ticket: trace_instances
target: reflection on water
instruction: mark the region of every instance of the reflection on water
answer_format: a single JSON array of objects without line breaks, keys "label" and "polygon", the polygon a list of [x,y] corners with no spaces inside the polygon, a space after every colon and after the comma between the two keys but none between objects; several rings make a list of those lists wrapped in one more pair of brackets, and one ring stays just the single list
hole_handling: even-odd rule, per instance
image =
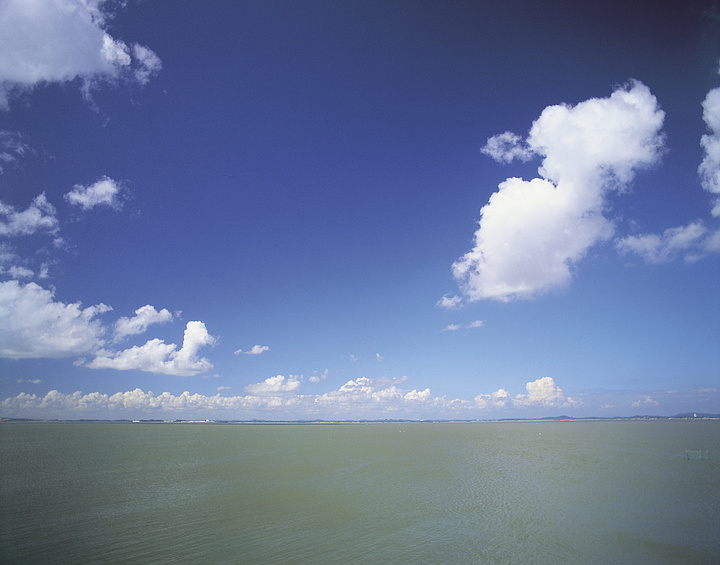
[{"label": "reflection on water", "polygon": [[404,423],[360,425],[238,425],[54,423],[1,424],[3,470],[0,563],[536,563],[720,563],[720,462],[711,455],[720,451],[720,422],[696,421],[612,422]]}]

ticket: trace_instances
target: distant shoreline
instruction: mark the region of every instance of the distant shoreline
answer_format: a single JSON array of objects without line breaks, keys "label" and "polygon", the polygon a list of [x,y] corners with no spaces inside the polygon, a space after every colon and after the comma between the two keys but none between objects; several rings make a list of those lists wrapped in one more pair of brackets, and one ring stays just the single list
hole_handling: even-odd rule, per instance
[{"label": "distant shoreline", "polygon": [[720,414],[689,413],[670,416],[638,415],[626,417],[571,417],[566,415],[538,418],[511,418],[479,420],[481,419],[461,420],[433,419],[428,420],[406,419],[309,420],[219,420],[151,419],[39,419],[0,417],[0,423],[104,423],[127,424],[177,424],[252,425],[337,425],[370,424],[415,423],[437,423],[454,424],[492,423],[573,422],[643,421],[720,421]]}]

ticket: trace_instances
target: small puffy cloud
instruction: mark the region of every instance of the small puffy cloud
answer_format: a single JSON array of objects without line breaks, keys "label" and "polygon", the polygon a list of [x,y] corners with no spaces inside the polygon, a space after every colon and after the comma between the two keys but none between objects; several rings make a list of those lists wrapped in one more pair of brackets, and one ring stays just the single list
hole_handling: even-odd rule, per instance
[{"label": "small puffy cloud", "polygon": [[15,359],[34,358],[61,358],[84,354],[94,350],[103,345],[102,337],[106,330],[96,316],[112,309],[104,304],[82,308],[80,303],[68,304],[55,301],[53,292],[45,289],[34,283],[22,284],[14,280],[0,283],[0,357]]},{"label": "small puffy cloud", "polygon": [[404,395],[404,399],[408,401],[424,402],[431,399],[431,393],[429,388],[424,389],[426,390],[421,391],[413,390],[409,392]]},{"label": "small puffy cloud", "polygon": [[84,211],[89,210],[97,206],[104,206],[119,210],[122,206],[120,199],[122,188],[120,184],[107,176],[104,176],[89,186],[74,185],[73,190],[64,195],[65,200],[72,205],[81,206]]},{"label": "small puffy cloud", "polygon": [[616,243],[616,249],[622,254],[636,254],[643,258],[646,263],[655,264],[670,262],[682,255],[686,261],[694,261],[710,253],[720,251],[720,231],[709,233],[702,221],[696,221],[684,226],[666,229],[662,234],[643,234],[624,237]]},{"label": "small puffy cloud", "polygon": [[241,349],[235,350],[234,355],[244,354],[249,355],[259,355],[264,352],[269,350],[269,346],[261,345],[254,345],[250,350],[244,351]]},{"label": "small puffy cloud", "polygon": [[456,331],[462,328],[462,325],[460,324],[449,324],[445,328],[444,327],[442,331]]},{"label": "small puffy cloud", "polygon": [[544,377],[527,383],[526,386],[527,395],[517,395],[513,400],[514,406],[532,406],[555,407],[566,407],[581,406],[583,402],[565,396],[561,388],[557,386],[553,378],[549,377]]},{"label": "small puffy cloud", "polygon": [[33,234],[39,231],[44,231],[51,234],[57,233],[58,221],[55,216],[56,211],[53,205],[49,203],[44,192],[35,198],[26,210],[20,211],[0,201],[0,236],[13,237]]},{"label": "small puffy cloud", "polygon": [[382,362],[384,359],[384,357],[378,353],[376,353],[376,359],[378,362]]},{"label": "small puffy cloud", "polygon": [[710,132],[701,137],[701,145],[705,153],[703,160],[698,170],[701,178],[701,183],[704,189],[714,195],[715,199],[713,205],[712,216],[720,216],[720,88],[715,88],[708,93],[703,103],[703,118]]},{"label": "small puffy cloud", "polygon": [[10,98],[44,84],[56,82],[61,83],[81,78],[86,93],[102,81],[126,80],[143,86],[161,67],[160,59],[149,48],[135,44],[131,48],[123,41],[112,37],[104,28],[108,14],[105,9],[115,5],[101,0],[4,0],[0,5],[0,110],[8,110]]},{"label": "small puffy cloud", "polygon": [[324,380],[326,379],[329,372],[329,371],[330,370],[326,369],[321,373],[318,372],[320,371],[314,371],[313,375],[311,375],[308,379],[310,382],[315,384],[321,382],[319,381]]},{"label": "small puffy cloud", "polygon": [[496,161],[502,163],[509,163],[516,159],[523,161],[530,161],[535,155],[535,153],[520,136],[509,131],[502,134],[496,135],[488,139],[486,144],[481,151],[492,158]]},{"label": "small puffy cloud", "polygon": [[94,359],[86,365],[89,367],[99,369],[135,370],[179,376],[193,376],[207,371],[213,367],[212,363],[207,358],[198,358],[198,352],[201,347],[214,344],[217,340],[208,333],[204,323],[199,321],[192,321],[187,323],[182,346],[179,350],[176,344],[166,344],[163,340],[157,339],[150,340],[143,345],[116,352],[99,351]]},{"label": "small puffy cloud", "polygon": [[116,321],[114,328],[115,335],[113,341],[118,342],[130,335],[137,335],[145,332],[150,325],[160,323],[165,323],[172,320],[172,315],[166,308],[158,312],[152,305],[145,305],[135,311],[135,315],[132,318],[122,317]]},{"label": "small puffy cloud", "polygon": [[493,299],[503,301],[521,298],[530,298],[570,284],[573,266],[584,257],[591,246],[612,236],[614,224],[603,215],[607,193],[629,183],[637,170],[655,163],[662,152],[664,139],[660,131],[664,118],[656,99],[645,85],[633,80],[625,87],[617,90],[608,98],[587,100],[575,106],[561,105],[547,107],[533,124],[527,139],[528,150],[544,158],[538,172],[541,177],[528,181],[518,178],[509,178],[502,182],[481,211],[473,248],[453,264],[452,270],[466,300]]},{"label": "small puffy cloud", "polygon": [[295,392],[301,385],[301,377],[291,375],[287,377],[280,375],[266,379],[262,382],[249,385],[245,387],[245,391],[252,395],[262,396],[265,395],[274,395]]}]

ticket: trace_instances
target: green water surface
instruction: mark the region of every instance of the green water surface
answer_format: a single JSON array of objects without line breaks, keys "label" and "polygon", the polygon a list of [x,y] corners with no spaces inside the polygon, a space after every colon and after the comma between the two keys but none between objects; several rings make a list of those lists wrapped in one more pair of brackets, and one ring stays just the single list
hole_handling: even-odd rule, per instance
[{"label": "green water surface", "polygon": [[[720,421],[609,421],[601,422],[407,423],[323,425],[245,425],[78,423],[12,423],[0,425],[2,467],[0,503],[0,562],[5,564],[240,563],[336,563],[635,564],[720,563]],[[688,460],[684,451],[703,449],[712,455],[709,460]]]}]

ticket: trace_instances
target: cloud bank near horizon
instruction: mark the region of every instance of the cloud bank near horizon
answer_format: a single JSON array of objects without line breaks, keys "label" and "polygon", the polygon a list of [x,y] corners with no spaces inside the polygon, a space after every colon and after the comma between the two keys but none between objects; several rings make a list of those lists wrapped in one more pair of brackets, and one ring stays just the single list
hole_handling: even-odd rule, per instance
[{"label": "cloud bank near horizon", "polygon": [[[550,376],[526,383],[526,393],[512,397],[503,389],[489,395],[479,395],[473,401],[433,396],[429,388],[408,390],[401,388],[407,377],[390,379],[361,377],[349,380],[337,389],[320,394],[302,394],[303,377],[296,375],[278,375],[245,387],[246,395],[229,396],[192,394],[186,391],[178,396],[165,392],[157,395],[140,389],[111,395],[96,393],[83,394],[79,391],[68,395],[53,390],[43,397],[25,393],[3,400],[0,406],[8,414],[29,413],[35,410],[57,409],[80,414],[85,411],[107,411],[112,414],[127,411],[155,411],[170,414],[179,410],[208,413],[219,410],[221,414],[234,411],[239,414],[247,410],[265,410],[280,414],[301,409],[303,414],[320,414],[350,417],[354,414],[366,414],[373,413],[390,415],[426,409],[444,409],[449,413],[483,411],[493,407],[501,409],[543,407],[565,408],[582,406],[582,401],[567,397]],[[316,384],[318,379],[309,378],[311,384]]]},{"label": "cloud bank near horizon", "polygon": [[392,379],[362,377],[350,380],[338,388],[322,394],[309,394],[302,391],[303,376],[278,375],[245,388],[246,394],[232,396],[192,394],[186,390],[178,395],[167,392],[157,394],[139,389],[112,394],[75,392],[66,394],[53,389],[44,396],[25,392],[0,401],[0,409],[5,417],[29,418],[104,419],[152,418],[165,419],[250,419],[255,418],[278,419],[413,419],[479,419],[536,417],[539,409],[545,416],[549,408],[558,415],[592,407],[598,416],[633,415],[640,409],[651,409],[652,414],[660,410],[670,400],[695,407],[692,411],[700,411],[699,406],[706,406],[712,412],[720,399],[720,389],[704,389],[689,391],[611,392],[595,390],[576,397],[567,396],[550,376],[527,382],[524,393],[512,396],[507,390],[502,389],[467,400],[433,396],[429,388],[420,391],[403,389],[404,377]]}]

